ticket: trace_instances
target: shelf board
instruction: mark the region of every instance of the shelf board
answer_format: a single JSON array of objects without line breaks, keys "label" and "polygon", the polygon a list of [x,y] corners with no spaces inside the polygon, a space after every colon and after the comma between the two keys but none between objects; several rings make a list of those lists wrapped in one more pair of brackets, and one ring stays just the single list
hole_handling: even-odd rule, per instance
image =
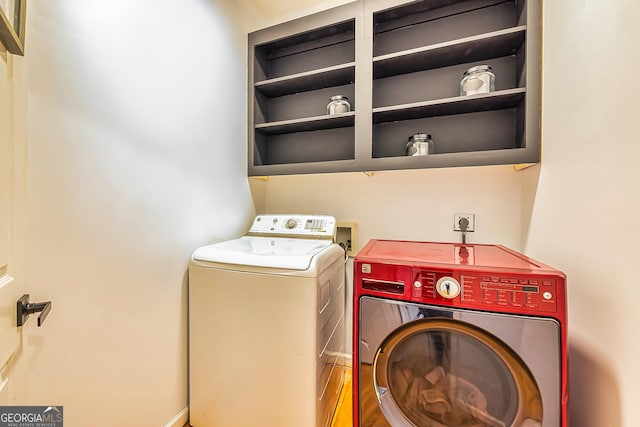
[{"label": "shelf board", "polygon": [[538,152],[529,152],[524,148],[506,149],[481,151],[432,154],[427,156],[403,156],[372,158],[356,160],[338,160],[318,162],[256,165],[249,165],[249,176],[269,176],[334,172],[352,172],[361,171],[370,176],[374,171],[391,170],[400,170],[449,167],[498,165],[513,164],[518,163],[524,158],[531,162],[539,162]]},{"label": "shelf board", "polygon": [[395,121],[409,120],[437,116],[460,114],[474,112],[512,108],[516,106],[524,99],[526,92],[526,88],[511,89],[493,92],[486,94],[463,96],[413,103],[374,108],[373,111],[373,123],[378,124]]},{"label": "shelf board", "polygon": [[511,28],[422,47],[379,56],[373,58],[373,75],[375,79],[464,63],[511,55],[524,43],[526,34],[526,25]]},{"label": "shelf board", "polygon": [[248,176],[265,176],[303,174],[334,172],[350,172],[358,170],[358,162],[353,159],[347,160],[335,160],[314,162],[284,163],[257,165],[249,165]]},{"label": "shelf board", "polygon": [[255,90],[268,97],[275,97],[324,88],[352,83],[355,79],[355,62],[348,63],[281,77],[262,81],[255,83]]},{"label": "shelf board", "polygon": [[288,133],[313,131],[317,130],[330,129],[353,126],[355,119],[355,111],[333,115],[326,115],[274,122],[259,124],[255,125],[255,130],[267,135],[272,135]]},{"label": "shelf board", "polygon": [[538,153],[529,151],[525,148],[510,148],[505,149],[432,154],[425,156],[402,156],[373,158],[366,160],[362,166],[371,171],[382,170],[412,169],[433,168],[460,166],[475,166],[498,165],[512,164],[516,163],[523,158],[528,158],[534,162],[539,162]]}]

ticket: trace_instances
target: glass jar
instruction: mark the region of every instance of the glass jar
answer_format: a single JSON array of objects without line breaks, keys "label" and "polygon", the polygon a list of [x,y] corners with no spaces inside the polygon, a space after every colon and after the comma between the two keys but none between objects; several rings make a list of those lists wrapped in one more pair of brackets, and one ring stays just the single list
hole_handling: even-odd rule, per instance
[{"label": "glass jar", "polygon": [[342,95],[331,96],[328,106],[327,104],[327,114],[332,115],[336,114],[345,113],[351,111],[351,106],[349,102],[347,97]]},{"label": "glass jar", "polygon": [[463,73],[463,78],[460,84],[460,96],[488,93],[495,91],[495,76],[491,66],[487,65],[481,65],[470,68]]},{"label": "glass jar", "polygon": [[406,145],[406,156],[422,156],[426,155],[433,154],[433,143],[432,138],[430,134],[422,133],[417,133],[417,134],[410,136]]}]

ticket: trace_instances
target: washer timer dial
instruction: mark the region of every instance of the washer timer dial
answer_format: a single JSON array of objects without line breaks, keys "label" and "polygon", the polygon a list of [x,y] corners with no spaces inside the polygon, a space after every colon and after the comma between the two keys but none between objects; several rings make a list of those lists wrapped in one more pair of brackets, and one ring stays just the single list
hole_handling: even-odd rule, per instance
[{"label": "washer timer dial", "polygon": [[455,298],[459,295],[461,291],[461,287],[459,283],[455,278],[446,276],[439,279],[436,284],[436,289],[439,295],[447,299],[451,299]]},{"label": "washer timer dial", "polygon": [[292,219],[288,219],[285,224],[286,229],[293,229],[297,226],[297,222],[295,219],[291,218]]}]

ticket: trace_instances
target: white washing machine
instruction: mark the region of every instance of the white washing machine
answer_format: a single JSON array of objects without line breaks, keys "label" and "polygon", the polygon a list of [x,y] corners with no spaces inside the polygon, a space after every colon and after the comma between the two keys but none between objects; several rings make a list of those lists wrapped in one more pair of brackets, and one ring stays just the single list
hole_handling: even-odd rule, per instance
[{"label": "white washing machine", "polygon": [[335,217],[313,215],[258,215],[246,236],[199,248],[193,254],[189,269],[189,360],[190,424],[195,427],[324,427],[330,424],[343,382],[344,326],[345,291],[344,252],[333,240],[336,228]]}]

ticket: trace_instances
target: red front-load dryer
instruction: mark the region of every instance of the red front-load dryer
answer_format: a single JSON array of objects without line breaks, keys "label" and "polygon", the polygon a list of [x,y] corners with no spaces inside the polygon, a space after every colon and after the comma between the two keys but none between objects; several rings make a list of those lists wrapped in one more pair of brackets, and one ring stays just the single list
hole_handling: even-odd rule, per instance
[{"label": "red front-load dryer", "polygon": [[440,427],[444,426],[505,427],[567,427],[567,337],[565,275],[559,271],[503,246],[382,240],[370,240],[356,257],[354,264],[354,340],[353,347],[354,427]]}]

